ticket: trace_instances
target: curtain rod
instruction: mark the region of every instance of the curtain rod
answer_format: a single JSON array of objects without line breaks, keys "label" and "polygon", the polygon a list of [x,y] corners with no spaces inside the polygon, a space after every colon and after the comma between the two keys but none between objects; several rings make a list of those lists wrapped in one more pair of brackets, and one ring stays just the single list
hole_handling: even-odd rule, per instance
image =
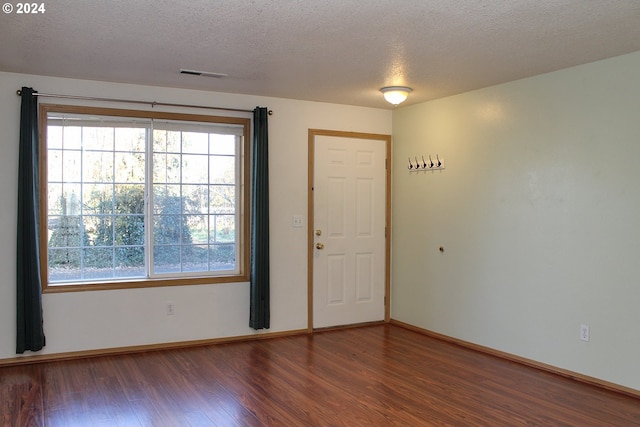
[{"label": "curtain rod", "polygon": [[[151,101],[146,101],[108,98],[91,97],[71,95],[54,94],[35,92],[34,91],[33,96],[48,97],[69,99],[88,100],[96,101],[115,102],[150,105],[152,108],[156,106],[166,106],[173,107],[192,108],[209,109],[216,110],[253,113],[253,110],[239,109],[220,107],[171,103]],[[21,96],[21,90],[16,90],[17,96]],[[272,116],[273,111],[269,109],[268,114]]]}]

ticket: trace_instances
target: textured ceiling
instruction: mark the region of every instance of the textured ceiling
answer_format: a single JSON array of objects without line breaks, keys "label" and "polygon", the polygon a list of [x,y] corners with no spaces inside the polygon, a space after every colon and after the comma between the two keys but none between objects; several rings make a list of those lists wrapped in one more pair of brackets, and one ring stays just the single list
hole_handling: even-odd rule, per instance
[{"label": "textured ceiling", "polygon": [[[415,89],[405,104],[412,104],[640,50],[640,0],[187,0],[122,0],[118,1],[44,0],[45,13],[27,15],[0,13],[0,71],[218,91],[385,108],[392,108],[383,100],[378,88],[388,85],[407,85]],[[181,68],[228,74],[220,79],[179,74]]]}]

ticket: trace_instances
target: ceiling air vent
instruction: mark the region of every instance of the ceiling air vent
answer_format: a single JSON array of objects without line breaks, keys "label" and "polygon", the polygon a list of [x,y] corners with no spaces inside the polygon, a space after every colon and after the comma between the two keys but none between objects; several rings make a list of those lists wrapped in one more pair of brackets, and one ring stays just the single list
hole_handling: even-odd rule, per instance
[{"label": "ceiling air vent", "polygon": [[183,74],[193,75],[198,76],[204,76],[218,78],[227,77],[228,75],[227,74],[210,72],[205,71],[201,71],[186,69],[180,69],[180,73]]}]

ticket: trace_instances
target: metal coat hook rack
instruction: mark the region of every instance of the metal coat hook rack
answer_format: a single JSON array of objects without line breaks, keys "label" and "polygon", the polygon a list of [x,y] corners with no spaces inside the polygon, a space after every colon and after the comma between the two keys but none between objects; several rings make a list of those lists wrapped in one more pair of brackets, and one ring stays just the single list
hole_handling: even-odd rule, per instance
[{"label": "metal coat hook rack", "polygon": [[430,154],[427,161],[423,155],[420,160],[416,155],[412,158],[408,156],[408,163],[407,167],[410,172],[414,172],[442,170],[445,168],[444,159],[441,159],[437,153],[434,160]]}]

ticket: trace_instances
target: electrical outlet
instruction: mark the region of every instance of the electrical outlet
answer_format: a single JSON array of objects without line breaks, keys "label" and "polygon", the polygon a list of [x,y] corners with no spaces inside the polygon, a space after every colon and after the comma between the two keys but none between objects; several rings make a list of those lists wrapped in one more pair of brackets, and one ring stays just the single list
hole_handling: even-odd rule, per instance
[{"label": "electrical outlet", "polygon": [[172,302],[167,302],[166,305],[166,314],[167,316],[174,315],[175,313],[175,304]]},{"label": "electrical outlet", "polygon": [[590,339],[590,329],[589,325],[585,324],[581,324],[580,327],[580,340],[585,341],[589,341]]}]

